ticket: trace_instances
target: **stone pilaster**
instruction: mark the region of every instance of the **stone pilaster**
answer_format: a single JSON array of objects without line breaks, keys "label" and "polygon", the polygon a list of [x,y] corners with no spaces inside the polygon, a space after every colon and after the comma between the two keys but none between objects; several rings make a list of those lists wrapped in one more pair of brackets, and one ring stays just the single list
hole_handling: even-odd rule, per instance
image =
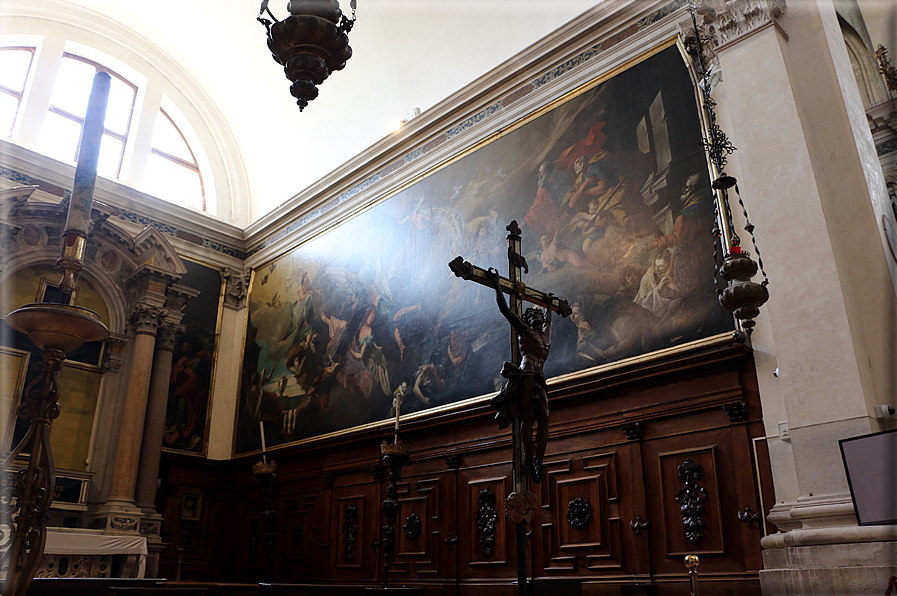
[{"label": "stone pilaster", "polygon": [[893,308],[893,292],[880,239],[879,222],[884,188],[871,137],[832,0],[791,3],[786,12],[782,2],[736,0],[702,5],[700,11],[702,35],[709,38],[723,78],[718,96],[722,125],[738,150],[730,160],[731,174],[737,176],[774,289],[752,339],[777,500],[767,519],[781,531],[762,539],[764,568],[760,573],[763,595],[858,594],[887,585],[889,575],[895,574],[893,532],[857,526],[837,441],[881,430],[872,408],[888,400],[887,373],[893,368],[883,316]]}]

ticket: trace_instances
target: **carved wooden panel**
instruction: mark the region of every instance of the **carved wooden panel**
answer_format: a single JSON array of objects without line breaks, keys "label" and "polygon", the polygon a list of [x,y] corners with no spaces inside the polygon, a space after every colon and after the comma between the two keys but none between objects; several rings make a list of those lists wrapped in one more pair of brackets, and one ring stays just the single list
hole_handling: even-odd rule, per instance
[{"label": "carved wooden panel", "polygon": [[368,483],[331,489],[329,541],[324,550],[329,553],[330,568],[329,576],[350,580],[378,577],[382,563],[382,547],[375,550],[371,548],[371,542],[380,537],[380,527],[383,521],[381,516],[379,487],[377,483]]},{"label": "carved wooden panel", "polygon": [[618,458],[615,452],[570,457],[567,459],[552,459],[546,466],[548,478],[541,486],[541,497],[543,513],[541,528],[543,568],[546,573],[572,572],[607,568],[619,569],[622,565],[620,497],[618,485]]},{"label": "carved wooden panel", "polygon": [[688,554],[725,553],[725,539],[722,521],[716,445],[709,445],[703,447],[657,454],[662,486],[661,492],[666,542],[666,556],[673,557]]},{"label": "carved wooden panel", "polygon": [[[513,543],[515,530],[507,524],[503,504],[505,498],[511,491],[510,465],[471,470],[460,470],[459,475],[458,491],[461,575],[471,577],[500,574],[507,575],[511,573]],[[489,572],[486,568],[506,568]]]},{"label": "carved wooden panel", "polygon": [[280,542],[283,554],[280,569],[280,575],[289,577],[318,576],[323,572],[322,565],[326,559],[323,555],[320,545],[323,537],[328,535],[327,517],[324,504],[319,493],[311,493],[283,499],[283,519],[279,525],[281,536]]},{"label": "carved wooden panel", "polygon": [[412,478],[404,484],[404,490],[399,492],[400,509],[396,524],[396,537],[397,541],[396,558],[402,565],[398,568],[406,570],[409,576],[432,576],[438,574],[441,566],[440,547],[443,539],[445,519],[443,500],[444,489],[440,486],[443,482],[442,476],[433,478]]}]

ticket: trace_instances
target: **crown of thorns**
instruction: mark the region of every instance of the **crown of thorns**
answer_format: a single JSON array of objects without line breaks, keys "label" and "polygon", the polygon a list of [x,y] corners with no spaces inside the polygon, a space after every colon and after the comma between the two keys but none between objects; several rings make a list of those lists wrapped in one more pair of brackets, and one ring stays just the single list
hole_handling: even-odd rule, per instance
[{"label": "crown of thorns", "polygon": [[527,308],[523,314],[523,318],[526,323],[531,324],[533,320],[537,318],[544,321],[544,314],[542,310],[534,307],[529,307],[531,308]]}]

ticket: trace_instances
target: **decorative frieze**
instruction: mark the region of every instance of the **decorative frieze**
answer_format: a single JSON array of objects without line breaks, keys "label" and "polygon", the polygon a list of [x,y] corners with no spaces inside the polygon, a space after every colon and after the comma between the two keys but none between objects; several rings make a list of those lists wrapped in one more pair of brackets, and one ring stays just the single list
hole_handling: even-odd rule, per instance
[{"label": "decorative frieze", "polygon": [[776,21],[786,12],[786,0],[697,0],[698,25],[702,39],[708,41],[712,50],[732,42]]}]

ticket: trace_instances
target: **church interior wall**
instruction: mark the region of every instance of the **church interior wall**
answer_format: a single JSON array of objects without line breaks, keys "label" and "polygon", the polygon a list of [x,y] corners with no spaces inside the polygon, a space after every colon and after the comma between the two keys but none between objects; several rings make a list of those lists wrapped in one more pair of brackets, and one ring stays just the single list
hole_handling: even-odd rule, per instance
[{"label": "church interior wall", "polygon": [[[584,594],[653,582],[662,592],[684,579],[681,554],[699,552],[711,594],[738,586],[745,593],[800,593],[804,590],[877,589],[891,571],[894,537],[887,527],[857,527],[837,440],[895,427],[875,418],[874,407],[897,402],[893,387],[896,267],[882,223],[894,216],[882,168],[881,142],[872,136],[834,5],[794,3],[772,25],[714,49],[722,78],[715,91],[721,123],[739,149],[728,161],[749,209],[773,295],[758,319],[749,347],[726,340],[553,384],[549,481],[538,490],[544,504],[533,527],[531,566],[538,577],[584,579]],[[390,424],[382,421],[345,434],[279,447],[265,456],[279,462],[275,554],[266,547],[263,496],[250,470],[262,453],[236,449],[246,339],[248,286],[273,263],[372,206],[415,185],[458,155],[510,130],[527,115],[563,98],[595,77],[621,68],[638,49],[654,47],[689,25],[687,13],[641,2],[637,9],[580,18],[458,92],[247,228],[248,207],[234,206],[228,224],[157,200],[124,185],[99,179],[95,198],[116,209],[91,240],[99,249],[84,275],[109,308],[110,341],[101,384],[83,384],[96,406],[86,446],[80,426],[78,449],[87,452],[91,506],[109,499],[133,347],[125,322],[135,295],[119,268],[110,273],[99,261],[103,249],[111,249],[133,270],[143,264],[134,242],[148,224],[165,240],[174,258],[199,262],[222,273],[218,337],[203,453],[165,450],[156,505],[170,534],[156,545],[162,572],[198,581],[318,581],[359,583],[383,577],[376,540],[386,480],[378,455],[379,441],[391,437]],[[424,521],[424,533],[412,539],[399,527],[400,551],[394,577],[447,593],[504,590],[513,576],[512,535],[499,512],[492,550],[486,555],[476,513],[482,488],[502,499],[509,470],[507,437],[497,431],[484,401],[412,419],[405,433],[416,451],[401,488],[402,521],[413,514]],[[74,170],[24,148],[0,141],[1,189],[40,183],[29,202],[58,204]],[[706,540],[692,541],[680,531],[676,468],[685,458],[702,463],[708,492]],[[36,216],[48,223],[37,250],[3,253],[4,316],[22,300],[8,294],[10,279],[53,266],[57,249],[49,239],[61,222],[45,208]],[[566,525],[566,503],[577,496],[590,500],[596,520],[584,530]],[[212,158],[219,174],[241,158],[229,139],[206,132],[223,154]],[[220,201],[241,205],[246,183],[238,177],[216,180]],[[1,211],[6,243],[23,227],[22,212]],[[201,519],[181,519],[184,495],[203,496]],[[861,574],[839,570],[842,545],[869,568]],[[641,515],[651,520],[650,545],[629,524]],[[751,524],[739,519],[745,507],[772,514]],[[889,33],[867,18],[872,43]],[[349,506],[360,515],[348,548]],[[741,400],[745,405],[740,419],[727,409]],[[733,215],[740,231],[747,222],[737,207]],[[501,102],[523,88],[515,102]],[[632,436],[623,425],[639,423]]]}]

